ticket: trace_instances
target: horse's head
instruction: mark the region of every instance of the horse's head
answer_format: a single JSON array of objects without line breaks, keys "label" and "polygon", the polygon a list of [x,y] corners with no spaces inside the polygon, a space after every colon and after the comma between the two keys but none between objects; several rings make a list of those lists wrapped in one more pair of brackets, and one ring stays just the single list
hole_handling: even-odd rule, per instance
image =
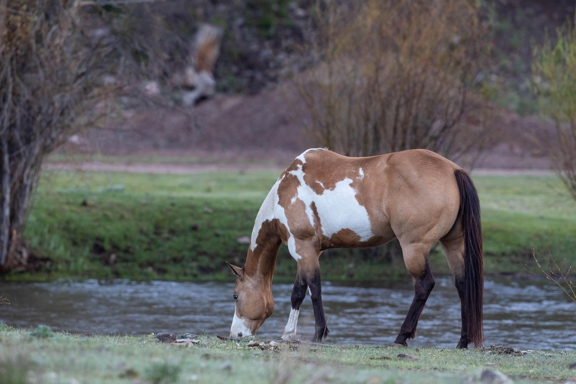
[{"label": "horse's head", "polygon": [[232,323],[230,334],[231,339],[254,335],[267,318],[274,312],[274,303],[272,293],[269,284],[265,284],[261,279],[251,277],[246,274],[244,269],[228,263],[228,265],[237,277],[236,284],[234,288],[233,295],[235,302],[235,312]]}]

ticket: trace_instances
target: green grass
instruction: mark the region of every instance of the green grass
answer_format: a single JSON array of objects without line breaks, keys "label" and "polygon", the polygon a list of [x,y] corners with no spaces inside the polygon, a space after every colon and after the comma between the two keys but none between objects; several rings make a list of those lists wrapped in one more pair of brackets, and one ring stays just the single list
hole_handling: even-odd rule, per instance
[{"label": "green grass", "polygon": [[[46,171],[43,175],[25,233],[25,239],[34,252],[36,270],[32,273],[11,274],[5,278],[13,280],[35,280],[76,277],[185,280],[230,279],[225,261],[243,265],[247,247],[236,240],[242,236],[250,236],[256,213],[267,192],[278,176],[278,172],[267,171],[249,172],[219,172],[184,175],[174,175]],[[550,253],[559,260],[566,258],[569,265],[576,265],[576,256],[572,250],[576,248],[576,203],[568,197],[559,181],[553,176],[476,176],[475,180],[481,199],[487,273],[525,273],[533,267],[532,248],[542,258]],[[376,280],[384,277],[391,278],[407,273],[401,259],[388,257],[370,250],[331,250],[324,253],[321,260],[323,278],[332,280],[353,279]],[[276,277],[280,280],[292,280],[295,273],[295,263],[283,246],[280,252]],[[450,273],[443,255],[437,246],[431,257],[432,269],[437,274]]]},{"label": "green grass", "polygon": [[[344,383],[448,383],[476,382],[484,369],[497,370],[511,377],[516,383],[561,382],[574,375],[568,366],[576,360],[576,351],[536,351],[523,355],[504,355],[481,349],[469,350],[423,348],[409,348],[291,344],[280,343],[275,350],[248,347],[248,340],[223,341],[211,336],[198,336],[198,343],[188,347],[162,344],[152,336],[85,336],[56,333],[50,338],[34,338],[29,331],[15,329],[0,323],[0,370],[5,383],[41,382],[46,383],[68,383],[72,382],[113,383],[147,382],[152,383],[214,383],[218,382],[241,383],[315,383],[319,382]],[[404,359],[397,356],[402,353],[416,357],[416,359]]]}]

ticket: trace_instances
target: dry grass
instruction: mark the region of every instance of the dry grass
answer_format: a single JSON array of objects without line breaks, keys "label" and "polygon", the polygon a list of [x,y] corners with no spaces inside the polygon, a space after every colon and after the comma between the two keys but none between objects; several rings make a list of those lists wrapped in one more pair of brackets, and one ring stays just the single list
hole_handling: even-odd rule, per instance
[{"label": "dry grass", "polygon": [[546,256],[543,263],[540,262],[537,257],[535,252],[533,252],[533,258],[541,273],[545,275],[547,279],[551,281],[563,290],[564,293],[572,300],[576,303],[576,285],[570,275],[572,271],[572,266],[565,265],[566,259],[563,259],[560,263],[551,255]]}]

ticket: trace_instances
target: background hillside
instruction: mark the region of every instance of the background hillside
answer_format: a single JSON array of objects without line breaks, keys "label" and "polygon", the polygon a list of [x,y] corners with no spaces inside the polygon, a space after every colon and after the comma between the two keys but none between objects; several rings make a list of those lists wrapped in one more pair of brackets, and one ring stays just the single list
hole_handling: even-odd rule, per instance
[{"label": "background hillside", "polygon": [[[168,1],[131,5],[124,8],[105,8],[109,12],[130,13],[133,28],[138,29],[153,21],[167,27],[170,38],[165,42],[167,70],[175,73],[182,70],[196,30],[204,22],[223,28],[222,50],[214,72],[217,83],[217,95],[192,108],[179,106],[178,91],[169,85],[170,72],[149,79],[160,84],[161,104],[131,106],[129,102],[121,105],[121,118],[82,135],[66,145],[59,153],[66,154],[139,156],[140,160],[147,156],[175,157],[204,162],[263,162],[284,164],[295,155],[313,144],[304,130],[309,119],[305,106],[290,80],[311,63],[310,53],[301,48],[315,32],[311,17],[315,9],[312,1],[258,0],[236,1]],[[483,2],[483,18],[491,33],[491,41],[485,42],[494,46],[489,67],[477,76],[492,87],[491,101],[497,106],[493,124],[492,141],[478,167],[489,168],[548,168],[549,164],[537,145],[547,138],[548,123],[537,117],[536,104],[529,87],[533,46],[554,37],[556,29],[574,18],[574,2],[565,0],[493,0]]]}]

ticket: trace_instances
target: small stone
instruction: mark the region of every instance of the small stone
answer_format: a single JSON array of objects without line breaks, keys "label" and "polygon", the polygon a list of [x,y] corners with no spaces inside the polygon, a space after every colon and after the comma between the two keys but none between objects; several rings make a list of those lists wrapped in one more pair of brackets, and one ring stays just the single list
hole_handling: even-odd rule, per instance
[{"label": "small stone", "polygon": [[514,382],[507,376],[500,372],[496,370],[484,370],[481,375],[480,380],[480,382],[484,383],[493,384],[513,384]]},{"label": "small stone", "polygon": [[129,379],[134,379],[138,377],[139,377],[139,373],[134,369],[132,368],[128,368],[122,372],[118,375],[120,377],[118,378]]},{"label": "small stone", "polygon": [[383,356],[376,357],[372,357],[369,359],[374,360],[391,360],[392,358],[386,355],[381,355]]},{"label": "small stone", "polygon": [[231,363],[229,361],[225,361],[220,367],[222,370],[231,371],[232,367]]},{"label": "small stone", "polygon": [[252,340],[246,345],[249,347],[259,347],[260,345],[260,343],[258,341]]},{"label": "small stone", "polygon": [[279,346],[279,343],[275,341],[272,341],[269,343],[270,347],[274,348]]},{"label": "small stone", "polygon": [[203,210],[204,212],[208,213],[212,213],[213,211],[214,210],[208,207],[204,207]]},{"label": "small stone", "polygon": [[237,238],[237,242],[240,244],[250,244],[251,240],[248,236],[242,236]]},{"label": "small stone", "polygon": [[170,333],[160,333],[156,335],[156,337],[160,342],[165,343],[171,343],[175,341],[176,340],[176,336],[174,334]]},{"label": "small stone", "polygon": [[420,359],[416,356],[407,354],[400,353],[402,354],[398,354],[397,357],[401,359],[406,359],[416,360]]}]

